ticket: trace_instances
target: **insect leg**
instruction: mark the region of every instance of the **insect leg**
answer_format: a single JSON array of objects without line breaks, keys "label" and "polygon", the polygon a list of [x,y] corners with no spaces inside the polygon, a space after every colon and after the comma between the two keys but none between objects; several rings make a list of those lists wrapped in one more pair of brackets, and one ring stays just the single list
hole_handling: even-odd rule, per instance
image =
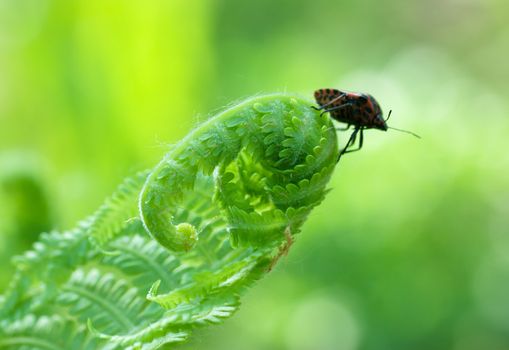
[{"label": "insect leg", "polygon": [[358,127],[357,126],[351,135],[346,145],[340,153],[339,153],[337,161],[338,162],[343,154],[349,153],[348,148],[354,144],[356,139],[357,134],[361,129],[361,136],[362,134],[362,128]]},{"label": "insect leg", "polygon": [[349,124],[344,128],[336,128],[337,131],[345,131],[349,129],[351,125]]},{"label": "insect leg", "polygon": [[314,109],[317,110],[321,110],[341,99],[343,97],[347,95],[344,93],[341,94],[334,98],[330,101],[325,104],[320,106],[321,107],[310,106]]},{"label": "insect leg", "polygon": [[[359,144],[357,148],[356,149],[352,149],[344,151],[343,154],[359,151],[362,148],[363,144],[363,132],[364,128],[360,128],[360,133]],[[353,146],[353,143],[352,144]]]},{"label": "insect leg", "polygon": [[344,104],[332,107],[328,109],[324,109],[320,115],[320,116],[324,114],[325,113],[334,111],[345,108],[352,105],[350,104],[352,103],[346,103]]}]

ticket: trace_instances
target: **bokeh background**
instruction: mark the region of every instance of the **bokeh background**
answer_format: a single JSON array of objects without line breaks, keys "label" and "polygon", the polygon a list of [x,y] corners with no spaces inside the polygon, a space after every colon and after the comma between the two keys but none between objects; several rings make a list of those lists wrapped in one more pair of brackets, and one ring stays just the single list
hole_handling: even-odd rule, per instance
[{"label": "bokeh background", "polygon": [[[393,109],[390,125],[421,133],[421,141],[399,132],[367,131],[364,150],[344,157],[333,177],[329,197],[312,215],[287,258],[244,297],[241,311],[222,325],[202,330],[182,349],[357,350],[411,349],[494,350],[509,349],[509,206],[509,3],[504,0],[430,0],[426,1],[322,0],[216,0],[0,0],[0,291],[11,279],[10,257],[28,248],[40,231],[68,229],[92,212],[125,176],[154,165],[167,149],[200,121],[232,101],[264,92],[289,91],[312,97],[313,89],[327,87],[372,93],[386,111]],[[349,134],[340,134],[340,142],[345,143]]]}]

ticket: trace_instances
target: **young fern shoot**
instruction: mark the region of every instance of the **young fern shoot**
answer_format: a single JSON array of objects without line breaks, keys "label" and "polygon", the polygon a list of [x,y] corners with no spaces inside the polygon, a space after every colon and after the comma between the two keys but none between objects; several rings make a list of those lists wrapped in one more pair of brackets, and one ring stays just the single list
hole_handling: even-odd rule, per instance
[{"label": "young fern shoot", "polygon": [[285,253],[312,209],[322,201],[338,155],[336,132],[329,117],[310,107],[310,102],[295,95],[281,93],[250,98],[227,109],[203,123],[169,151],[155,168],[127,180],[96,213],[69,232],[44,234],[33,250],[15,259],[18,273],[0,302],[0,349],[38,349],[37,342],[53,349],[153,349],[187,340],[193,328],[217,323],[232,315],[239,307],[239,294],[270,270],[280,256]]}]

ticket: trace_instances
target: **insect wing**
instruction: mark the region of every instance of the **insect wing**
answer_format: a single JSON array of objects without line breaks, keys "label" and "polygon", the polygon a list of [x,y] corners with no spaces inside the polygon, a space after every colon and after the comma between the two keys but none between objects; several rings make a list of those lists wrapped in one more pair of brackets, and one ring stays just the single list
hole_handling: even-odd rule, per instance
[{"label": "insect wing", "polygon": [[344,92],[336,89],[323,88],[325,89],[319,89],[315,91],[314,96],[317,103],[321,106],[332,105],[336,105],[344,103],[344,97],[348,94]]}]

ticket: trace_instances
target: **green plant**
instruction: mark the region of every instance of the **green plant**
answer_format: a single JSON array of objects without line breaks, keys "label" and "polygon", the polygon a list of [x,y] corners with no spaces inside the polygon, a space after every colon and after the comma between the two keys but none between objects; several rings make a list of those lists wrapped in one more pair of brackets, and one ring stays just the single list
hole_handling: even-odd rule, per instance
[{"label": "green plant", "polygon": [[239,307],[239,296],[243,290],[265,274],[288,248],[310,212],[325,196],[327,183],[335,166],[338,152],[336,134],[329,118],[310,108],[310,102],[289,94],[273,94],[249,99],[229,108],[202,124],[176,145],[152,171],[140,173],[124,182],[96,213],[69,232],[43,234],[32,250],[15,259],[17,273],[1,302],[0,349],[152,349],[184,341],[193,328],[221,322]]},{"label": "green plant", "polygon": [[0,291],[6,287],[13,272],[13,267],[9,262],[13,254],[19,254],[29,249],[38,238],[40,233],[49,229],[53,226],[53,217],[49,199],[44,188],[44,181],[38,177],[30,163],[30,157],[22,152],[5,152],[0,155],[0,169],[2,169],[0,176],[0,210],[2,214],[0,218],[0,263],[2,270],[0,277]]}]

